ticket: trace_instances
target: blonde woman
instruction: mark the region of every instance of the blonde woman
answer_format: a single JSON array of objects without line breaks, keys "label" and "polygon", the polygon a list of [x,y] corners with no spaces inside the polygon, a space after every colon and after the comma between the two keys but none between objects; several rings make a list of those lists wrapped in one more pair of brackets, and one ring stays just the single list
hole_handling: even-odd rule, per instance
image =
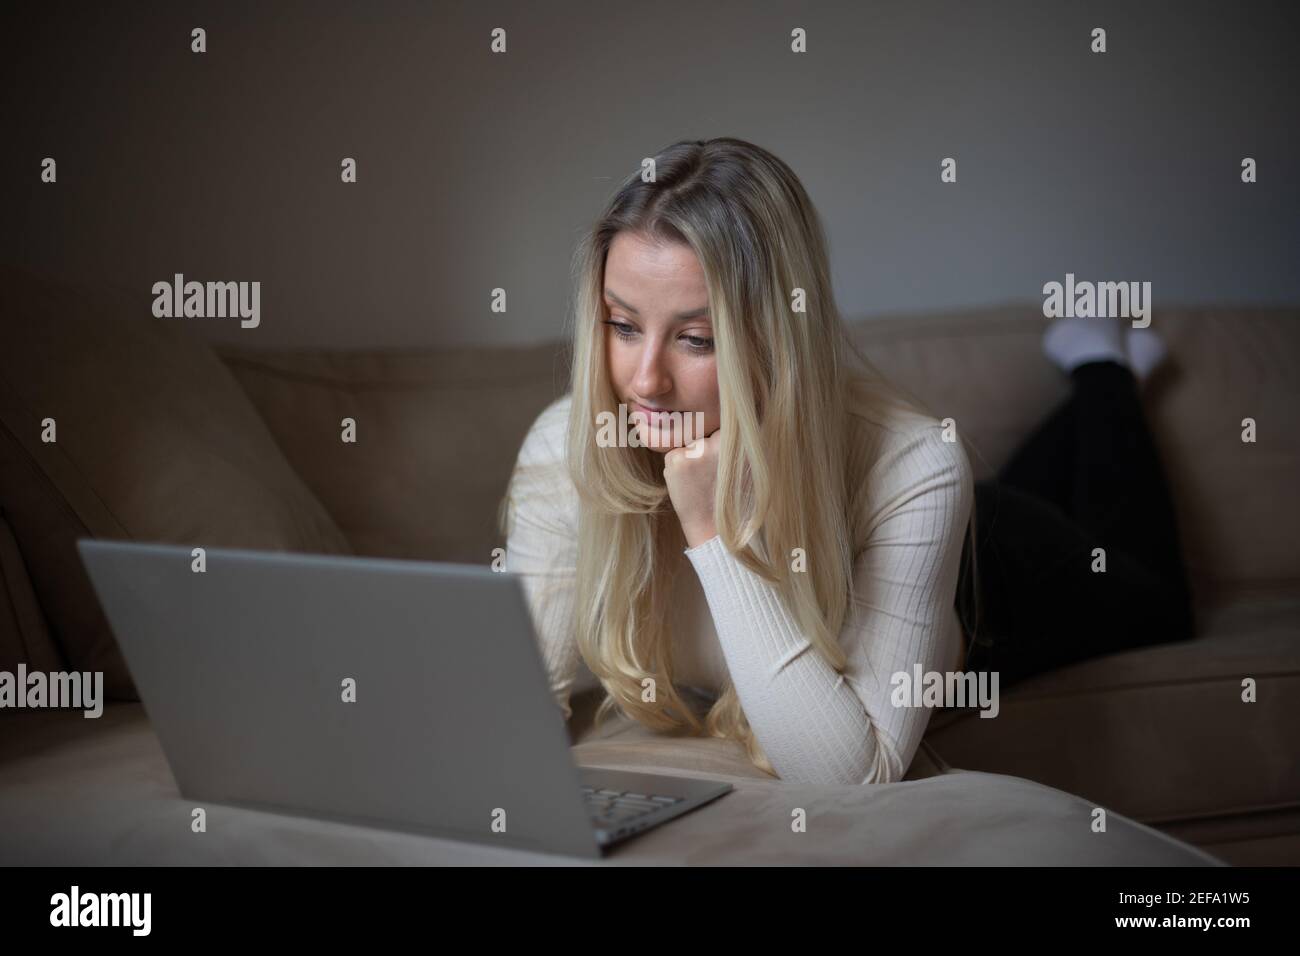
[{"label": "blonde woman", "polygon": [[[655,181],[629,176],[577,252],[571,391],[539,414],[523,443],[501,514],[507,570],[522,576],[554,696],[567,719],[571,695],[596,683],[606,691],[597,718],[617,710],[661,733],[721,736],[742,743],[754,765],[784,780],[818,783],[884,783],[904,778],[931,713],[897,694],[898,676],[963,670],[969,637],[956,608],[975,587],[957,588],[968,560],[993,556],[998,587],[1030,586],[1033,567],[1007,584],[1005,552],[1018,548],[993,534],[971,549],[976,492],[965,450],[927,409],[882,378],[850,342],[832,296],[825,240],[817,215],[797,177],[779,158],[743,140],[678,142],[655,157]],[[1048,618],[1003,631],[975,646],[982,658],[1023,675],[1106,649],[1102,641],[1045,651],[1023,636]],[[1031,526],[1043,516],[1009,486],[990,486],[990,505],[1005,513],[999,521],[1064,555],[1092,538],[1061,514],[1041,532]],[[608,423],[616,419],[630,425],[622,440],[611,443]]]}]

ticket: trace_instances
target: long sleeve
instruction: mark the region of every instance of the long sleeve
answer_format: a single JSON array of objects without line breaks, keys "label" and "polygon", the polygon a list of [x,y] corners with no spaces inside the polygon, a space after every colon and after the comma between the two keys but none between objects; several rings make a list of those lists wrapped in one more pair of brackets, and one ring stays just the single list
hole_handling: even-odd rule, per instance
[{"label": "long sleeve", "polygon": [[889,433],[866,479],[870,482],[868,540],[854,558],[856,598],[839,638],[848,660],[841,676],[812,649],[774,587],[748,569],[727,550],[718,536],[685,551],[701,582],[733,683],[752,730],[782,780],[809,783],[883,783],[901,780],[910,765],[931,714],[926,707],[896,707],[891,701],[891,676],[920,664],[925,672],[944,669],[963,539],[974,498],[970,465],[959,443],[943,442],[938,425],[931,422],[921,428]]},{"label": "long sleeve", "polygon": [[567,419],[567,402],[559,400],[543,411],[527,434],[518,456],[510,487],[511,514],[506,550],[506,572],[520,576],[552,692],[567,721],[571,716],[570,699],[580,660],[573,629],[577,552],[576,529],[577,495],[563,465],[563,448]]}]

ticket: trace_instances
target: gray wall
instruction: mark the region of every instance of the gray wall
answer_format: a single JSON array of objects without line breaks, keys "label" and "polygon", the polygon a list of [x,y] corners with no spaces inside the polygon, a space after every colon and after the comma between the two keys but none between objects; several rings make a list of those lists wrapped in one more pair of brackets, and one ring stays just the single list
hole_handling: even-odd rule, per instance
[{"label": "gray wall", "polygon": [[[192,320],[210,340],[272,346],[372,347],[545,341],[563,332],[572,248],[616,181],[656,149],[678,139],[734,135],[780,154],[803,179],[829,230],[837,299],[848,317],[1041,299],[1042,283],[1061,278],[1151,280],[1156,313],[1163,304],[1300,302],[1300,146],[1295,5],[1256,3],[834,3],[728,2],[562,2],[324,4],[318,3],[9,4],[3,42],[5,224],[0,258],[67,277],[111,281],[137,290],[147,313],[152,283],[180,272],[199,280],[261,280],[262,325],[245,331],[236,320]],[[358,158],[360,183],[339,183],[341,157]],[[1109,53],[1089,53],[1091,27],[1107,28]],[[38,182],[44,156],[59,160],[57,186]],[[958,158],[958,184],[939,183],[939,161]],[[1258,159],[1260,182],[1240,183],[1241,157]],[[189,53],[191,27],[208,29],[208,53]],[[792,27],[807,28],[809,53],[788,52]],[[489,53],[489,31],[507,28],[508,54]],[[508,314],[489,311],[489,290],[508,289]]]}]

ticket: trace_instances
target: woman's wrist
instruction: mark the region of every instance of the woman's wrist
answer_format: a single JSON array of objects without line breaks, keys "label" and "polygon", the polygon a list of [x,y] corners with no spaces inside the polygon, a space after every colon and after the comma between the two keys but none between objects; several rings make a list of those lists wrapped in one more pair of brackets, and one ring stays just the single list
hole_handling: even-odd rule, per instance
[{"label": "woman's wrist", "polygon": [[717,536],[716,528],[711,524],[704,527],[699,527],[683,528],[685,538],[690,549],[696,548]]}]

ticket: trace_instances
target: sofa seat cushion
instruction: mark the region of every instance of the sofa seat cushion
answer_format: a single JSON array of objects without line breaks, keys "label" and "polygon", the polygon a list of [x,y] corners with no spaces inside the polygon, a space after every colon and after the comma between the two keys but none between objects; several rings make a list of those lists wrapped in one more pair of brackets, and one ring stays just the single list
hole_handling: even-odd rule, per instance
[{"label": "sofa seat cushion", "polygon": [[[309,865],[328,864],[471,865],[587,863],[578,859],[207,803],[207,832],[197,837],[190,829],[193,802],[180,796],[141,704],[110,704],[100,719],[86,720],[77,712],[21,712],[11,717],[14,734],[0,734],[0,865]],[[1093,833],[1091,803],[1030,781],[993,774],[956,772],[920,780],[870,786],[810,786],[765,783],[748,777],[691,772],[687,775],[731,781],[734,792],[619,846],[604,862],[616,864],[794,865],[1096,865],[1185,866],[1223,865],[1217,857],[1112,813],[1105,834]],[[794,832],[790,823],[795,807],[807,811],[807,832]]]},{"label": "sofa seat cushion", "polygon": [[[1031,678],[1002,693],[999,716],[983,719],[972,709],[952,709],[935,714],[925,740],[954,767],[1022,776],[1096,800],[1136,819],[1155,824],[1300,807],[1300,601],[1257,600],[1207,610],[1203,635],[1190,642],[1157,645],[1094,659]],[[1244,679],[1254,679],[1256,702],[1242,702]]]}]

